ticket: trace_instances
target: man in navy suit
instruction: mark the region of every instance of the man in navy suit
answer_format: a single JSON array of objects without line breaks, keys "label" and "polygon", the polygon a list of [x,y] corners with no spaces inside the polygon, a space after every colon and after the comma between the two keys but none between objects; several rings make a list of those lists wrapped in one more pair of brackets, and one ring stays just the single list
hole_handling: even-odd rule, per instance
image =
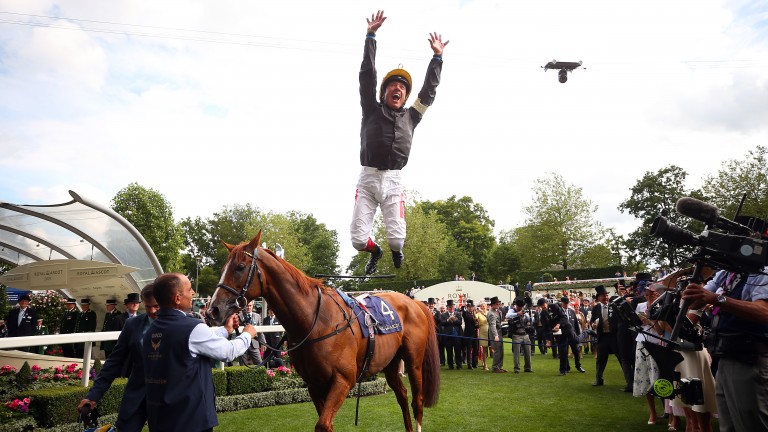
[{"label": "man in navy suit", "polygon": [[[31,336],[35,334],[34,330],[37,319],[37,314],[35,310],[29,306],[31,298],[28,294],[24,294],[19,297],[18,303],[18,307],[11,310],[7,315],[5,319],[8,330],[8,337]],[[18,350],[28,352],[33,352],[32,347],[19,347]]]},{"label": "man in navy suit", "polygon": [[142,356],[146,389],[146,401],[148,425],[151,431],[174,432],[195,432],[212,431],[218,422],[215,406],[215,397],[212,370],[214,360],[231,361],[245,353],[257,333],[255,327],[249,324],[244,327],[243,333],[230,341],[222,331],[230,332],[226,326],[232,327],[235,315],[230,316],[224,329],[213,331],[198,319],[187,314],[191,311],[194,291],[188,278],[182,274],[171,273],[159,276],[154,282],[153,291],[161,309],[142,340]]},{"label": "man in navy suit", "polygon": [[147,313],[126,321],[115,346],[96,379],[92,388],[78,406],[78,412],[87,404],[94,408],[117,377],[128,376],[128,381],[124,391],[121,405],[115,425],[119,431],[141,431],[147,419],[145,399],[145,391],[144,374],[141,353],[141,338],[157,315],[159,308],[154,296],[152,283],[142,289],[141,296]]}]

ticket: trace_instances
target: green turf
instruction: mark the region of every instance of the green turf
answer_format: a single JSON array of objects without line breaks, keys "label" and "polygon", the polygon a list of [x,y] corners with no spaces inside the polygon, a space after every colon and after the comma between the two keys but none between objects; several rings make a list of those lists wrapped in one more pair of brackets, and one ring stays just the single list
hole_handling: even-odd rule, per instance
[{"label": "green turf", "polygon": [[[480,370],[450,370],[442,367],[440,400],[437,406],[425,410],[423,428],[427,431],[510,431],[541,432],[566,431],[570,432],[619,431],[667,431],[666,419],[662,419],[654,426],[647,425],[648,414],[645,399],[622,392],[625,383],[618,363],[612,355],[605,373],[605,386],[591,387],[595,377],[595,361],[591,352],[582,363],[587,373],[576,372],[571,358],[572,373],[562,377],[558,375],[559,361],[550,356],[534,355],[532,363],[534,373],[520,373],[494,374]],[[311,402],[253,409],[230,413],[219,414],[220,425],[214,430],[238,432],[246,430],[293,431],[312,431],[318,416]],[[360,400],[359,426],[354,425],[355,399],[347,399],[335,419],[335,431],[404,431],[402,416],[393,393],[389,391],[383,395],[365,397]],[[512,371],[513,360],[510,345],[505,344],[505,368]],[[663,413],[663,404],[657,403],[657,411]]]}]

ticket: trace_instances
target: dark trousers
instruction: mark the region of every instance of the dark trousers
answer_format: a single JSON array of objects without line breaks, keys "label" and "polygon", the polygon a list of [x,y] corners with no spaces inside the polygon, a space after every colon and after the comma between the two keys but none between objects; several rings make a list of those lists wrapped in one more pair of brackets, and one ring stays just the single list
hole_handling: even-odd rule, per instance
[{"label": "dark trousers", "polygon": [[603,381],[603,374],[608,362],[609,354],[615,354],[623,372],[623,363],[618,348],[618,342],[615,335],[608,333],[603,333],[600,337],[597,343],[596,374],[596,379],[599,381]]},{"label": "dark trousers", "polygon": [[65,357],[69,357],[73,358],[77,357],[76,354],[76,349],[74,344],[63,344],[61,345],[63,356]]},{"label": "dark trousers", "polygon": [[552,331],[551,330],[547,332],[545,332],[545,340],[551,341],[550,342],[550,347],[552,351],[552,354],[553,358],[558,358],[558,342],[555,338]]},{"label": "dark trousers", "polygon": [[447,360],[449,368],[453,368],[455,363],[456,367],[460,368],[463,362],[461,351],[462,343],[460,338],[449,336],[446,339],[447,356]]},{"label": "dark trousers", "polygon": [[438,345],[439,353],[440,365],[443,366],[446,364],[446,344],[447,336],[438,336]]},{"label": "dark trousers", "polygon": [[568,357],[568,347],[570,347],[574,357],[576,368],[581,368],[581,363],[580,354],[578,348],[578,341],[575,334],[572,333],[567,335],[562,335],[556,336],[559,354],[560,364],[560,372],[563,373],[568,372],[570,368]]},{"label": "dark trousers", "polygon": [[479,342],[476,338],[476,334],[472,333],[474,334],[466,335],[467,339],[463,339],[464,343],[464,349],[466,357],[466,363],[468,367],[476,368],[478,363],[479,347]]}]

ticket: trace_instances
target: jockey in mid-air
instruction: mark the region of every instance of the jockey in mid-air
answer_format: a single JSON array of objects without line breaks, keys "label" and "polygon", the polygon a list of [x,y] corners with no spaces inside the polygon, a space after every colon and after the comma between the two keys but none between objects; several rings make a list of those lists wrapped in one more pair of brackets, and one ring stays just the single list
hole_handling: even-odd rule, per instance
[{"label": "jockey in mid-air", "polygon": [[353,248],[372,253],[365,267],[365,275],[373,274],[384,251],[370,236],[377,207],[381,207],[394,267],[400,269],[404,256],[402,251],[406,235],[404,207],[405,196],[400,171],[408,162],[414,130],[421,120],[427,109],[433,103],[442,68],[442,53],[449,41],[443,42],[440,34],[430,33],[429,42],[434,55],[429,64],[423,85],[415,102],[408,109],[404,106],[412,88],[412,80],[410,74],[402,68],[395,69],[386,74],[378,90],[378,100],[376,96],[376,85],[377,81],[375,64],[376,46],[375,34],[386,19],[383,11],[379,11],[368,20],[363,61],[359,74],[362,113],[360,162],[363,167],[358,180],[353,217],[350,228]]}]

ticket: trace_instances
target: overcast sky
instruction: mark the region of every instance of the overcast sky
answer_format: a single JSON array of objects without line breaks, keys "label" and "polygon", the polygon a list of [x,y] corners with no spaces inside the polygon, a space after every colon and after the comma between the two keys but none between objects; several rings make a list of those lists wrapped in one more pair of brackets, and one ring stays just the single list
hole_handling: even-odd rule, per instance
[{"label": "overcast sky", "polygon": [[[367,17],[380,8],[388,18],[377,34],[379,77],[402,62],[420,89],[431,53],[427,33],[435,31],[449,39],[437,98],[416,130],[410,160],[403,172],[406,187],[421,199],[436,200],[468,195],[484,206],[500,231],[524,223],[523,207],[530,203],[533,180],[556,171],[599,206],[596,219],[624,234],[638,223],[616,209],[642,174],[676,163],[689,173],[689,187],[698,187],[706,174],[714,174],[726,159],[741,158],[751,149],[768,141],[768,3],[761,1],[559,1],[419,0],[397,1],[72,1],[0,0],[0,200],[18,204],[51,204],[69,201],[68,189],[107,205],[116,192],[133,181],[163,193],[174,207],[176,217],[209,217],[225,205],[252,203],[265,211],[310,213],[340,235],[342,265],[353,256],[348,230],[359,169],[360,111],[357,74],[362,56]],[[558,83],[556,71],[544,72],[541,66],[552,59],[584,62],[565,84]]]}]

